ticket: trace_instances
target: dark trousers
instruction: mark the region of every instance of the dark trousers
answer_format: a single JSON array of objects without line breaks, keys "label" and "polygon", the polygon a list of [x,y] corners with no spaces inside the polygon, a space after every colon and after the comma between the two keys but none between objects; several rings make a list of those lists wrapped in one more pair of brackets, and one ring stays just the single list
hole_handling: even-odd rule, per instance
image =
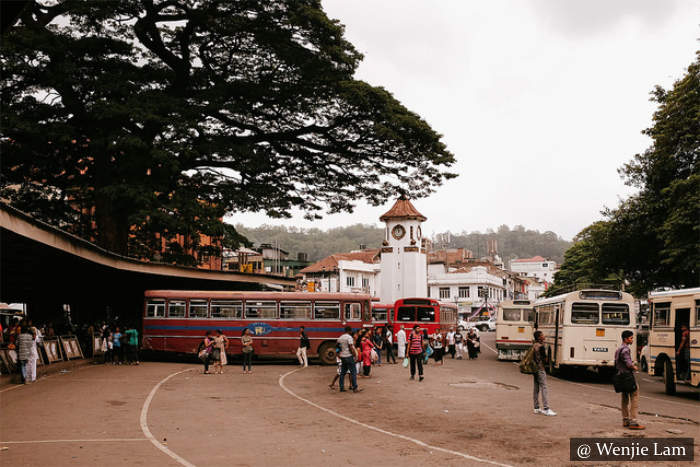
[{"label": "dark trousers", "polygon": [[139,361],[137,346],[136,345],[126,344],[126,358],[129,363],[134,363]]},{"label": "dark trousers", "polygon": [[341,391],[344,390],[344,379],[346,373],[350,373],[351,378],[352,390],[357,389],[357,372],[354,357],[350,356],[351,357],[341,357],[341,372],[339,382],[339,387]]},{"label": "dark trousers", "polygon": [[422,353],[418,354],[409,354],[410,360],[410,368],[411,376],[414,377],[416,370],[416,365],[417,363],[419,376],[423,376],[423,354]]},{"label": "dark trousers", "polygon": [[246,369],[246,364],[249,372],[252,368],[252,358],[253,352],[243,352],[243,368],[244,372]]},{"label": "dark trousers", "polygon": [[454,359],[456,351],[455,345],[448,345],[448,351],[452,358]]},{"label": "dark trousers", "polygon": [[386,353],[387,355],[386,360],[388,364],[390,360],[394,363],[396,363],[396,359],[394,355],[393,346],[391,343],[387,343],[386,346]]}]

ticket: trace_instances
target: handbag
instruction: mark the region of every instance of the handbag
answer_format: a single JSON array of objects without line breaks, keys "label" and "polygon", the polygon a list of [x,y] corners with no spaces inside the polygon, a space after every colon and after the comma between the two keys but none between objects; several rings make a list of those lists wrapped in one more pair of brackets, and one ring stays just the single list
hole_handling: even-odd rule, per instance
[{"label": "handbag", "polygon": [[409,359],[410,358],[406,357],[403,360],[402,365],[405,369],[406,368],[409,366]]},{"label": "handbag", "polygon": [[633,373],[628,372],[622,373],[617,372],[613,377],[613,382],[614,388],[616,393],[634,393],[637,389],[637,385]]},{"label": "handbag", "polygon": [[372,363],[374,363],[378,361],[378,355],[375,349],[371,349],[370,354],[370,359]]}]

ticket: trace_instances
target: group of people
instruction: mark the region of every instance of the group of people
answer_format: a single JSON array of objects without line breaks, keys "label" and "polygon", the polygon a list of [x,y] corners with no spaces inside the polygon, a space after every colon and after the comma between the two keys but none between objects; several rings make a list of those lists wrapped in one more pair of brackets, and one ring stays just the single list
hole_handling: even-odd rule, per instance
[{"label": "group of people", "polygon": [[117,325],[110,326],[104,322],[100,328],[102,340],[103,364],[111,363],[114,365],[129,364],[138,365],[140,364],[138,352],[138,331],[135,326],[129,326],[122,328]]},{"label": "group of people", "polygon": [[[202,362],[204,366],[203,374],[210,374],[208,366],[213,365],[214,369],[213,374],[223,374],[223,367],[228,364],[227,357],[227,351],[229,344],[229,339],[224,335],[223,331],[219,329],[215,334],[210,331],[206,331],[205,336],[197,350],[198,357]],[[246,355],[250,356],[252,353],[252,337],[250,337],[250,329],[244,329],[241,337],[243,345],[244,362],[243,366],[245,374],[252,373],[250,358],[248,358],[248,370],[246,370]]]}]

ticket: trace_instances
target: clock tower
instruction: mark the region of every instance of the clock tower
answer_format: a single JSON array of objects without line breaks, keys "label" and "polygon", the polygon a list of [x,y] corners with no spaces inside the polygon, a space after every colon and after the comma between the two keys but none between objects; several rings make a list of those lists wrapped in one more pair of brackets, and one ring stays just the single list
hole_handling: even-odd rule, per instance
[{"label": "clock tower", "polygon": [[381,276],[380,297],[381,303],[394,303],[397,299],[412,297],[427,297],[427,262],[426,253],[422,245],[422,232],[421,225],[427,218],[417,211],[408,199],[401,197],[390,210],[381,216],[380,220],[385,223],[385,232],[383,244],[381,251]]}]

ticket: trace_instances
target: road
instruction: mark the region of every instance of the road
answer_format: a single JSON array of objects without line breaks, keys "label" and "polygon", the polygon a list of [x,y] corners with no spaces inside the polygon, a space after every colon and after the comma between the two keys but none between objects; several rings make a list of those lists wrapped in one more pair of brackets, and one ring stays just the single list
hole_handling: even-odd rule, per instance
[{"label": "road", "polygon": [[44,378],[33,385],[5,388],[0,394],[2,421],[0,428],[1,465],[207,465],[367,465],[379,463],[384,466],[519,465],[569,465],[569,438],[574,437],[699,437],[700,404],[689,393],[666,397],[661,384],[642,376],[641,418],[649,429],[633,433],[621,427],[618,396],[609,385],[588,374],[571,379],[549,378],[551,406],[559,414],[553,418],[532,414],[532,376],[520,374],[515,364],[496,361],[492,333],[482,334],[483,352],[476,361],[448,359],[444,366],[426,365],[424,382],[411,381],[402,365],[384,365],[372,368],[372,378],[360,380],[361,394],[343,393],[327,388],[336,368],[313,365],[305,369],[279,364],[255,365],[253,375],[244,375],[236,364],[228,366],[224,375],[202,375],[200,367],[193,364],[148,362],[139,366],[88,366],[69,373]]}]

